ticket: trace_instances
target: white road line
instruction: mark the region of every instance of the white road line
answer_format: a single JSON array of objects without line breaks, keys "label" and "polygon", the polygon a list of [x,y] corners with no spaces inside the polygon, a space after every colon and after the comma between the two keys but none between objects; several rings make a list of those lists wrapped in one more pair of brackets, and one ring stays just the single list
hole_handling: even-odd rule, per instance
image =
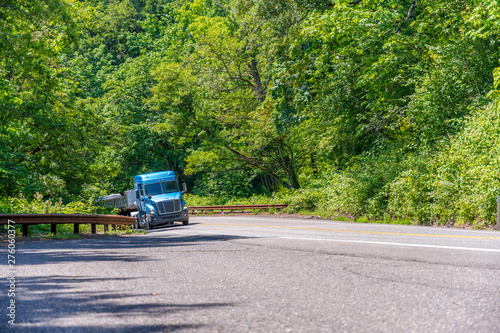
[{"label": "white road line", "polygon": [[368,241],[350,240],[321,239],[315,238],[290,237],[278,237],[276,238],[283,239],[303,240],[324,241],[336,242],[355,243],[373,244],[388,245],[401,246],[418,247],[433,248],[446,249],[463,250],[474,251],[493,252],[500,253],[500,249],[475,248],[463,247],[441,246],[437,245],[415,244],[403,243],[381,242]]},{"label": "white road line", "polygon": [[[417,244],[404,243],[382,242],[369,241],[351,240],[322,239],[320,238],[293,237],[284,237],[266,236],[251,234],[239,234],[235,235],[231,234],[223,234],[229,236],[238,236],[255,238],[278,239],[304,240],[319,241],[339,242],[346,243],[361,243],[365,244],[386,245],[400,246],[413,247],[418,247],[431,248],[444,249],[461,250],[472,251],[489,252],[500,253],[500,249],[475,248],[465,247],[441,246],[437,245]],[[197,232],[205,234],[214,234],[221,235],[221,233],[217,232],[201,231],[197,230]]]},{"label": "white road line", "polygon": [[[465,231],[468,233],[481,234],[487,236],[491,236],[493,231],[488,231],[468,229],[460,229],[446,228],[438,226],[429,226],[398,224],[372,223],[333,220],[313,219],[289,218],[274,218],[271,216],[261,216],[263,217],[255,216],[236,216],[222,215],[223,218],[230,218],[247,221],[263,221],[267,222],[270,221],[280,223],[297,222],[301,222],[302,225],[306,225],[303,222],[310,223],[324,224],[332,227],[345,225],[351,227],[359,227],[397,229],[407,228],[413,230],[417,230],[421,231],[426,230],[436,232],[450,232],[459,234]],[[204,219],[213,219],[215,220],[220,219],[218,215],[209,215],[201,217]],[[197,217],[193,216],[193,221]]]}]

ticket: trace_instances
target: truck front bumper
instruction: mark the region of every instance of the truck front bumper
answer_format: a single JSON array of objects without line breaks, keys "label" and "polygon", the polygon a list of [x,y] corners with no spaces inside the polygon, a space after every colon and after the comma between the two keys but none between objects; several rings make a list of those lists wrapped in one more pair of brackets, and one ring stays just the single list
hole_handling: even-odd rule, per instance
[{"label": "truck front bumper", "polygon": [[152,225],[171,224],[176,221],[187,221],[189,218],[188,210],[182,210],[181,212],[170,214],[164,214],[160,215],[158,214],[152,215],[150,216],[151,220],[150,219]]}]

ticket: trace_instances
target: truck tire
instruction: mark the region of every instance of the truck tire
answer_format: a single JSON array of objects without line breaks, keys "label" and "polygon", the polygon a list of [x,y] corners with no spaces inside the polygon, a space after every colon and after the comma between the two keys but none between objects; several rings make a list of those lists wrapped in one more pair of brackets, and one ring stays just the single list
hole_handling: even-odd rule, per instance
[{"label": "truck tire", "polygon": [[189,224],[189,220],[186,220],[182,221],[183,225],[188,225]]},{"label": "truck tire", "polygon": [[146,219],[145,217],[146,223],[146,229],[150,230],[154,228],[153,227],[151,224],[151,218],[149,214],[146,214]]}]

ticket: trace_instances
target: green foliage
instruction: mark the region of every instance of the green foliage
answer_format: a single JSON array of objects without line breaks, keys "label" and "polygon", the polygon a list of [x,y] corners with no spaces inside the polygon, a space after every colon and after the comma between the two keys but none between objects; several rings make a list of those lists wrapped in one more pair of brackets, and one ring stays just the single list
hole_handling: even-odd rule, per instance
[{"label": "green foliage", "polygon": [[[195,0],[46,0],[31,2],[3,0],[0,18],[0,157],[0,206],[3,211],[84,211],[93,197],[129,190],[136,174],[167,169],[174,170],[193,192],[188,201],[221,203],[242,202],[273,202],[289,204],[288,212],[311,212],[323,216],[344,216],[353,220],[410,221],[417,223],[475,223],[481,228],[491,224],[498,187],[497,162],[498,111],[500,76],[500,7],[497,0],[479,1],[364,1],[232,0],[217,1]],[[20,193],[29,198],[40,192],[46,196],[32,200],[18,199]]]},{"label": "green foliage", "polygon": [[0,48],[2,55],[0,62],[0,147],[0,196],[13,196],[20,192],[31,195],[38,191],[46,193],[50,196],[61,195],[67,197],[79,192],[80,186],[86,177],[88,160],[92,158],[95,148],[90,129],[95,125],[95,118],[85,105],[75,98],[76,86],[72,70],[66,66],[63,54],[77,38],[78,30],[75,20],[78,10],[73,5],[62,0],[46,0],[35,2],[6,1],[2,5],[2,11],[0,15]]},{"label": "green foliage", "polygon": [[9,198],[2,198],[0,201],[0,213],[7,214],[19,214],[23,213],[30,214],[45,214],[54,213],[77,214],[109,214],[113,212],[112,209],[96,205],[93,201],[90,200],[86,202],[80,201],[74,201],[64,205],[60,197],[57,201],[49,199],[44,199],[42,194],[36,193],[33,199],[28,199],[21,195],[19,197]]},{"label": "green foliage", "polygon": [[497,103],[477,110],[464,120],[463,128],[454,136],[440,144],[440,148],[430,153],[408,154],[398,161],[384,154],[364,159],[345,171],[332,173],[328,182],[331,190],[329,201],[326,206],[336,212],[347,214],[355,218],[362,216],[371,219],[383,219],[408,220],[421,224],[441,224],[452,223],[485,226],[494,224],[496,213],[496,198],[500,193],[498,138],[500,126],[499,120],[500,110]]},{"label": "green foliage", "polygon": [[216,173],[208,173],[196,180],[195,185],[192,191],[195,194],[202,196],[216,196],[220,198],[239,198],[251,196],[255,191],[252,187],[251,183],[254,178],[253,173],[246,170],[231,170],[229,171],[224,171]]},{"label": "green foliage", "polygon": [[[500,134],[500,110],[498,102],[487,107],[479,109],[466,119],[462,130],[447,143],[431,158],[427,162],[425,168],[417,169],[410,169],[395,182],[389,186],[391,199],[389,209],[395,214],[404,215],[425,223],[434,222],[445,223],[451,221],[461,223],[480,223],[493,224],[496,216],[496,198],[500,193],[500,168],[498,135]],[[400,206],[407,206],[407,211],[401,211]],[[409,200],[411,205],[406,205]]]}]

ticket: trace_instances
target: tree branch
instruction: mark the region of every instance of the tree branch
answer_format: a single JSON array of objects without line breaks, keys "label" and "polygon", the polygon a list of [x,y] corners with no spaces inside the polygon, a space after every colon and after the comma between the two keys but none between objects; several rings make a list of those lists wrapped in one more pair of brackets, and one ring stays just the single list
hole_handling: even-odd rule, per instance
[{"label": "tree branch", "polygon": [[407,17],[406,17],[405,21],[402,22],[395,32],[396,33],[398,33],[404,24],[404,22],[408,21],[411,16],[413,10],[415,6],[415,0],[413,0],[410,7],[408,11]]},{"label": "tree branch", "polygon": [[248,83],[243,83],[245,84],[242,84],[235,86],[231,88],[222,89],[218,89],[219,92],[229,92],[233,91],[237,89],[248,85]]},{"label": "tree branch", "polygon": [[[223,7],[217,0],[213,2],[215,3],[215,4],[224,11],[230,13],[225,17],[237,28],[239,28],[239,26],[234,19],[235,17],[235,16],[230,9]],[[233,17],[232,19],[230,16],[231,14]]]},{"label": "tree branch", "polygon": [[292,186],[288,183],[279,177],[275,172],[268,168],[264,167],[262,163],[252,158],[245,155],[231,147],[227,144],[223,144],[229,151],[237,156],[237,158],[251,165],[256,168],[260,169],[266,172],[275,178],[280,183],[285,187],[291,189],[292,189]]}]

